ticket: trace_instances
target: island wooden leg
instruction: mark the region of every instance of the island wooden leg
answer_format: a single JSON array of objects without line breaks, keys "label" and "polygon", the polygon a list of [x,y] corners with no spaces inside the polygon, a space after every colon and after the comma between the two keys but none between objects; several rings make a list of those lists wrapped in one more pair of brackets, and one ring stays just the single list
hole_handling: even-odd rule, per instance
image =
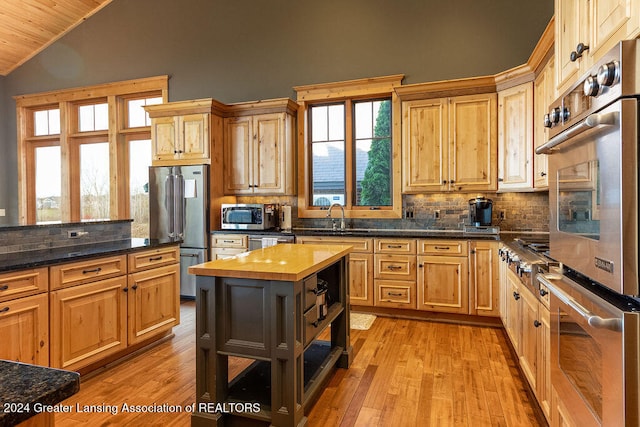
[{"label": "island wooden leg", "polygon": [[217,355],[216,348],[216,306],[215,277],[197,276],[196,281],[196,386],[196,410],[193,414],[191,420],[192,427],[217,426],[223,426],[222,414],[209,412],[205,409],[207,405],[226,400],[228,390],[228,368],[227,357]]},{"label": "island wooden leg", "polygon": [[271,307],[272,311],[271,324],[271,394],[272,426],[296,426],[300,427],[306,425],[306,419],[302,402],[304,395],[304,364],[302,331],[303,327],[303,281],[293,282],[275,282],[271,283]]}]

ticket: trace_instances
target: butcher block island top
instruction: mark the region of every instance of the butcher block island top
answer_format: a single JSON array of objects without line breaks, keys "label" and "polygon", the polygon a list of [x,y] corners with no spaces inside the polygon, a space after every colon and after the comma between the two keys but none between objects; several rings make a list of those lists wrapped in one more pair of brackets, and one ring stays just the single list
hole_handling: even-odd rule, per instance
[{"label": "butcher block island top", "polygon": [[[336,368],[348,368],[354,351],[350,343],[348,289],[350,245],[304,244],[279,244],[268,247],[190,267],[189,272],[196,275],[196,390],[197,410],[192,414],[191,427],[232,425],[239,426],[301,427],[307,424],[305,410],[309,410]],[[249,366],[233,378],[229,378],[228,357],[242,357],[249,361]],[[223,412],[215,409],[218,404],[229,405],[242,404],[243,410]]]},{"label": "butcher block island top", "polygon": [[353,246],[347,245],[288,244],[276,245],[243,253],[231,258],[220,259],[189,267],[189,273],[202,276],[213,276],[269,280],[298,281],[331,264],[348,254]]}]

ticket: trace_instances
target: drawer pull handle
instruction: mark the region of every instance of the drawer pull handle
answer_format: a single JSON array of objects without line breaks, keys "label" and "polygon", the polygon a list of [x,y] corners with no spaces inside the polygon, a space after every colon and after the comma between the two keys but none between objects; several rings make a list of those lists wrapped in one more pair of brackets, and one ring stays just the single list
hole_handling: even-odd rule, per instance
[{"label": "drawer pull handle", "polygon": [[98,268],[88,270],[84,270],[83,269],[82,274],[94,273],[98,273],[102,270],[101,267],[96,267]]},{"label": "drawer pull handle", "polygon": [[402,245],[387,245],[387,248],[392,249],[397,249],[402,248]]},{"label": "drawer pull handle", "polygon": [[163,257],[161,256],[157,256],[159,257],[151,257],[150,256],[149,261],[157,261],[162,260]]},{"label": "drawer pull handle", "polygon": [[0,287],[0,291],[5,291],[9,289],[9,285],[4,285]]},{"label": "drawer pull handle", "polygon": [[231,240],[223,240],[223,243],[235,243],[235,241]]},{"label": "drawer pull handle", "polygon": [[4,313],[9,311],[11,309],[8,307],[9,306],[5,307],[1,309],[0,308],[0,313]]},{"label": "drawer pull handle", "polygon": [[388,296],[393,296],[400,297],[404,295],[401,293],[388,292]]},{"label": "drawer pull handle", "polygon": [[435,246],[434,248],[437,250],[449,250],[450,248],[451,247],[447,247]]},{"label": "drawer pull handle", "polygon": [[402,266],[398,266],[391,265],[387,266],[387,269],[392,270],[398,270],[402,269]]}]

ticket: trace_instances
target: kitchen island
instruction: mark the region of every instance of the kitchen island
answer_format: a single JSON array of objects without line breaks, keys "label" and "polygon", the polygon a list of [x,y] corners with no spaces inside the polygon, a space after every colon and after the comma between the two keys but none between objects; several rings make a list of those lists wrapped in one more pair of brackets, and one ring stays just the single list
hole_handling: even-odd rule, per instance
[{"label": "kitchen island", "polygon": [[[192,426],[217,425],[252,425],[299,426],[306,424],[305,412],[321,392],[321,388],[335,367],[348,368],[352,357],[349,329],[348,272],[349,245],[311,245],[283,244],[256,250],[225,259],[221,259],[190,267],[189,272],[196,275],[196,388],[197,406],[192,418]],[[252,362],[242,373],[230,380],[228,376],[229,355],[248,359]],[[323,341],[316,338],[330,325],[330,340]]]}]

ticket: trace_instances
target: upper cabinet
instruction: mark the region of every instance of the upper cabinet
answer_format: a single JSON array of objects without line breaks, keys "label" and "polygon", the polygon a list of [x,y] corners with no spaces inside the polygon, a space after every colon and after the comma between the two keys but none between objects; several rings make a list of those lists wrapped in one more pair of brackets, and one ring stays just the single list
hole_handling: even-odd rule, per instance
[{"label": "upper cabinet", "polygon": [[495,93],[430,99],[413,99],[402,102],[402,121],[403,193],[454,191],[496,191],[496,147],[497,143],[496,130],[497,102]]},{"label": "upper cabinet", "polygon": [[176,102],[149,106],[145,107],[151,119],[152,159],[153,165],[198,164],[211,164],[210,154],[212,139],[212,128],[221,119],[219,111],[224,106],[211,99]]},{"label": "upper cabinet", "polygon": [[533,82],[528,82],[503,90],[498,93],[498,190],[507,191],[530,190],[533,186]]},{"label": "upper cabinet", "polygon": [[561,94],[571,85],[596,61],[619,41],[637,37],[640,33],[640,0],[555,0],[556,41],[555,48],[557,87]]},{"label": "upper cabinet", "polygon": [[[534,115],[533,119],[534,127],[534,147],[536,148],[547,142],[548,138],[549,129],[545,127],[543,117],[549,110],[549,106],[555,99],[555,91],[554,68],[555,62],[552,56],[539,73],[534,82]],[[533,155],[534,168],[534,188],[539,189],[548,189],[548,160],[547,155]]]},{"label": "upper cabinet", "polygon": [[258,195],[295,195],[295,153],[294,146],[296,105],[290,98],[250,103],[236,104],[229,106],[231,116],[224,119],[224,194],[231,195],[251,194]]}]

